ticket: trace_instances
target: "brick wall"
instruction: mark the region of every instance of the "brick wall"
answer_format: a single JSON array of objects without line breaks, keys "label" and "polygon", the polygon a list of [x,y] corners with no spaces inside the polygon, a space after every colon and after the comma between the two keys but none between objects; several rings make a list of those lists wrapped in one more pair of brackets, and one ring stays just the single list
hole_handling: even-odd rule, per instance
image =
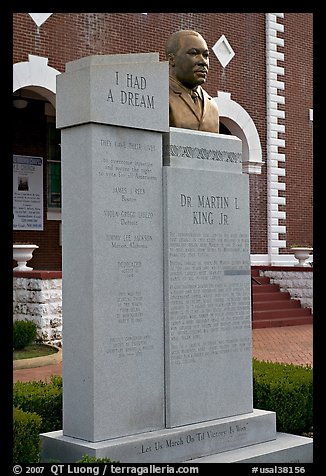
[{"label": "brick wall", "polygon": [[[266,162],[266,77],[265,54],[265,13],[149,13],[145,15],[138,13],[55,13],[38,29],[27,13],[16,13],[13,20],[13,62],[27,61],[29,54],[47,57],[49,66],[63,72],[66,62],[90,55],[148,52],[159,52],[161,60],[165,60],[164,45],[169,34],[179,29],[194,29],[202,34],[210,49],[223,33],[235,52],[235,56],[224,70],[211,50],[210,56],[210,72],[205,88],[213,97],[218,90],[231,93],[231,98],[239,103],[250,114],[257,128],[262,148],[262,160]],[[307,110],[312,107],[312,14],[290,14],[286,13],[283,20],[285,27],[285,55],[286,161],[287,239],[298,244],[311,239],[312,219],[311,205],[312,183],[311,175],[312,159],[311,153],[312,133]],[[251,254],[267,254],[267,202],[266,167],[265,163],[261,175],[250,175],[251,242]],[[56,248],[51,259],[48,253],[41,257],[42,250],[35,254],[35,266],[44,266],[47,262],[54,269],[60,269],[60,249]],[[45,239],[52,247],[58,224],[48,224]],[[302,172],[306,173],[304,180],[300,179]],[[296,192],[300,185],[300,199]]]},{"label": "brick wall", "polygon": [[285,16],[286,27],[284,32],[285,42],[285,88],[286,102],[285,106],[286,148],[286,179],[287,245],[312,245],[313,241],[312,231],[313,225],[313,202],[313,185],[312,178],[313,168],[312,145],[312,123],[309,119],[309,109],[313,107],[313,77],[313,55],[311,38],[313,34],[312,14],[288,13]]}]

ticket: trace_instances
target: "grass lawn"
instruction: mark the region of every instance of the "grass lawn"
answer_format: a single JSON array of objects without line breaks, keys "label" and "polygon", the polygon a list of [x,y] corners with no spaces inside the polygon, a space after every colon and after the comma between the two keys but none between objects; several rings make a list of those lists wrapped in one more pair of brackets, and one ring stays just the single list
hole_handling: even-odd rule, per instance
[{"label": "grass lawn", "polygon": [[32,358],[45,356],[57,353],[58,350],[50,346],[39,343],[34,343],[22,349],[16,350],[13,351],[13,360],[27,359]]}]

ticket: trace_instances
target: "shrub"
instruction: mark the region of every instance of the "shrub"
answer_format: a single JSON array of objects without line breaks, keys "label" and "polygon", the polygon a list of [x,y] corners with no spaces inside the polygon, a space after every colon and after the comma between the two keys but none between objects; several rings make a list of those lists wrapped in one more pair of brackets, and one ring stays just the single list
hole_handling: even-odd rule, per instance
[{"label": "shrub", "polygon": [[52,375],[50,381],[51,383],[61,389],[62,389],[63,383],[62,376],[56,375]]},{"label": "shrub", "polygon": [[37,327],[35,323],[31,321],[23,320],[18,320],[13,323],[13,349],[22,349],[28,345],[35,341],[37,333]]},{"label": "shrub", "polygon": [[41,382],[43,381],[21,382],[16,382],[13,386],[13,404],[20,407],[22,410],[36,413],[42,417],[42,423],[40,433],[45,432],[58,430],[62,428],[62,386],[59,385],[60,379],[54,379],[51,383]]},{"label": "shrub", "polygon": [[119,463],[115,461],[113,461],[109,458],[106,457],[102,458],[97,458],[93,456],[90,456],[86,454],[87,455],[83,455],[80,460],[76,461],[76,463]]},{"label": "shrub", "polygon": [[40,441],[39,434],[41,426],[42,420],[40,416],[34,413],[26,412],[19,408],[13,407],[13,463],[36,463],[39,461]]},{"label": "shrub", "polygon": [[276,421],[277,431],[296,434],[300,434],[313,425],[313,369],[309,366],[298,366],[290,364],[285,364],[257,361],[253,358],[253,386],[254,408],[262,409],[276,412]]}]

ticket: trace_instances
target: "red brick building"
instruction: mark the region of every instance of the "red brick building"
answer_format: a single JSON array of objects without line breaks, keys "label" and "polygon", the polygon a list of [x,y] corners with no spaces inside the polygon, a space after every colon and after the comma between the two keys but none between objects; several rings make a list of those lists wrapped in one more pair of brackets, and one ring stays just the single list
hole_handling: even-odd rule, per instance
[{"label": "red brick building", "polygon": [[313,136],[312,132],[313,92],[313,19],[310,13],[47,13],[13,13],[13,96],[21,102],[13,101],[14,135],[13,152],[15,156],[42,158],[41,202],[41,229],[27,228],[22,222],[14,224],[13,240],[34,242],[40,247],[34,252],[32,266],[36,269],[61,270],[60,134],[55,125],[56,76],[65,71],[65,63],[90,55],[159,52],[161,62],[165,60],[165,42],[170,33],[179,29],[195,29],[204,37],[210,50],[210,69],[205,88],[210,95],[215,98],[220,110],[222,133],[230,133],[241,138],[243,145],[243,170],[250,178],[251,264],[290,264],[295,262],[290,247],[294,245],[312,245],[312,192]]}]

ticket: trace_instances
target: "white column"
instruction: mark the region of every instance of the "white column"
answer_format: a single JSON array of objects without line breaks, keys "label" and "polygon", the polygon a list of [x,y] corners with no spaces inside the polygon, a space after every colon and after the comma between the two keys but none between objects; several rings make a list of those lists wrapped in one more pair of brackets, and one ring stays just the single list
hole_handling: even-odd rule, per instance
[{"label": "white column", "polygon": [[279,220],[286,218],[286,212],[279,210],[279,205],[285,205],[286,201],[285,197],[279,197],[279,190],[285,190],[286,186],[285,182],[279,182],[279,177],[285,177],[285,169],[280,164],[285,161],[285,154],[280,153],[280,148],[285,148],[285,140],[278,137],[280,133],[285,133],[285,125],[279,123],[279,118],[285,118],[285,112],[278,109],[278,104],[284,104],[285,100],[284,96],[280,95],[279,91],[284,90],[284,81],[280,80],[280,77],[284,76],[284,68],[279,65],[280,61],[284,61],[284,53],[277,50],[278,46],[284,47],[284,40],[278,37],[278,32],[284,32],[284,26],[276,21],[279,18],[283,18],[284,13],[266,13],[266,85],[267,119],[267,201],[268,243],[268,255],[270,264],[274,264],[278,262],[279,254],[279,250],[286,247],[286,241],[279,238],[279,233],[286,233],[286,226],[280,225]]}]

